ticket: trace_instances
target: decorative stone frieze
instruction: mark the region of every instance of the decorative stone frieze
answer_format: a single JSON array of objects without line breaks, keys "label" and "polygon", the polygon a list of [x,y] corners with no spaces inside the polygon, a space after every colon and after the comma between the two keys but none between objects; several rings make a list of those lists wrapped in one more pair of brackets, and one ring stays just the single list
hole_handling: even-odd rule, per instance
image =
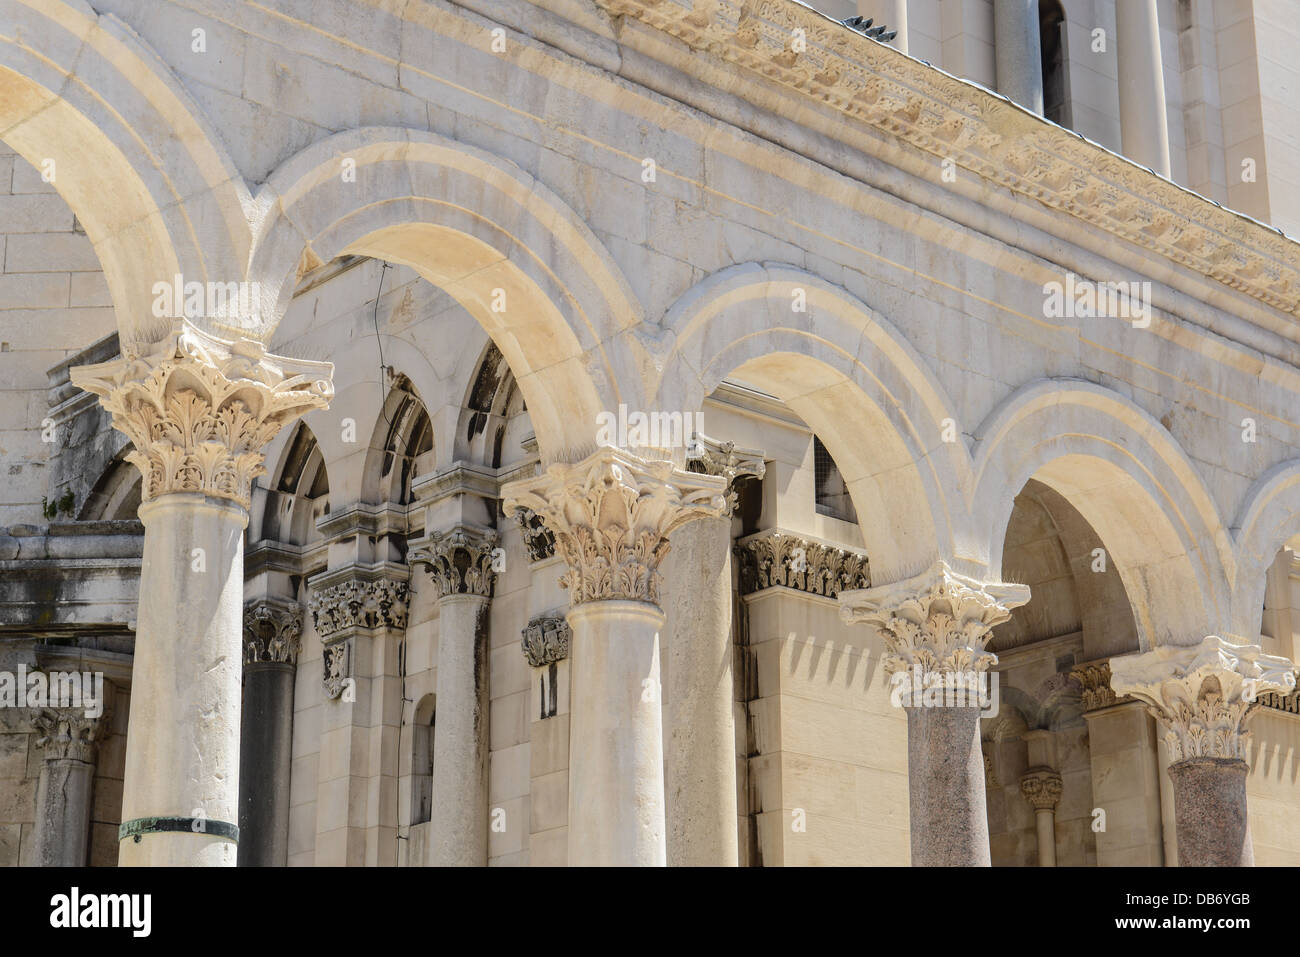
[{"label": "decorative stone frieze", "polygon": [[868,555],[773,529],[740,539],[735,546],[739,572],[739,585],[742,596],[773,587],[783,587],[835,599],[841,591],[870,588],[870,573]]},{"label": "decorative stone frieze", "polygon": [[174,321],[170,333],[147,353],[137,353],[128,348],[120,359],[71,369],[71,380],[78,386],[99,396],[115,427],[129,437],[135,449],[127,456],[143,474],[142,498],[145,503],[170,492],[197,492],[249,506],[252,480],[264,473],[263,448],[284,426],[309,410],[325,407],[332,395],[332,364],[270,355],[259,341],[243,339],[232,342],[210,336],[182,318]]},{"label": "decorative stone frieze", "polygon": [[841,593],[841,618],[847,623],[865,623],[876,628],[890,647],[884,659],[887,674],[919,667],[924,674],[982,672],[998,662],[996,656],[984,650],[993,627],[1010,619],[1012,609],[1026,603],[1031,595],[1026,585],[982,582],[953,572],[942,559],[927,571],[913,578],[870,589]]},{"label": "decorative stone frieze", "polygon": [[726,502],[726,515],[733,514],[738,503],[737,480],[746,477],[761,479],[765,476],[765,459],[762,450],[737,448],[734,442],[723,442],[698,433],[694,438],[693,447],[695,454],[688,462],[688,467],[692,472],[723,477],[727,481]]},{"label": "decorative stone frieze", "polygon": [[88,764],[93,763],[96,744],[105,726],[103,715],[89,719],[81,709],[45,709],[41,710],[33,717],[32,722],[38,733],[36,745],[44,750],[46,760],[77,760]]},{"label": "decorative stone frieze", "polygon": [[499,541],[496,531],[458,525],[448,531],[432,534],[418,543],[413,543],[406,559],[413,566],[419,564],[425,565],[440,597],[456,594],[468,594],[491,597],[496,576],[493,567],[493,553]]},{"label": "decorative stone frieze", "polygon": [[[974,83],[958,79],[880,43],[863,43],[861,35],[804,4],[777,0],[595,0],[612,15],[636,18],[686,43],[754,71],[765,79],[820,101],[927,152],[1167,258],[1293,315],[1300,315],[1300,253],[1293,242],[1275,230],[1215,204],[1070,131],[1061,129]],[[791,45],[795,36],[803,38],[798,52]]]},{"label": "decorative stone frieze", "polygon": [[338,699],[351,675],[351,644],[350,639],[324,646],[322,659],[323,665],[323,687],[328,699]]},{"label": "decorative stone frieze", "polygon": [[1261,707],[1293,714],[1300,714],[1300,689],[1287,694],[1274,692],[1260,694],[1258,699]]},{"label": "decorative stone frieze", "polygon": [[1249,737],[1246,722],[1260,704],[1258,696],[1271,692],[1290,693],[1296,682],[1294,665],[1285,658],[1264,654],[1258,645],[1233,642],[1212,634],[1195,646],[1162,646],[1145,653],[1110,659],[1113,687],[1116,693],[1129,694],[1142,701],[1164,729],[1172,763],[1192,758],[1245,759]]},{"label": "decorative stone frieze", "polygon": [[504,507],[508,515],[523,507],[538,513],[555,534],[556,546],[569,568],[560,583],[570,590],[572,605],[609,599],[659,603],[659,564],[668,551],[670,533],[692,519],[723,514],[725,483],[721,477],[696,475],[674,467],[670,461],[645,460],[620,449],[605,446],[579,464],[552,464],[544,474],[510,483],[503,490]]},{"label": "decorative stone frieze", "polygon": [[301,607],[294,603],[283,602],[267,598],[259,598],[244,605],[243,633],[246,664],[269,663],[286,663],[296,665],[301,647],[300,637],[303,623],[303,613]]},{"label": "decorative stone frieze", "polygon": [[524,543],[531,562],[537,562],[553,557],[555,549],[555,536],[545,524],[540,515],[528,508],[520,508],[515,515],[523,536]]},{"label": "decorative stone frieze", "polygon": [[1037,810],[1055,810],[1060,800],[1062,792],[1062,778],[1058,771],[1045,767],[1038,767],[1029,769],[1020,779],[1020,787],[1022,795]]},{"label": "decorative stone frieze", "polygon": [[410,573],[405,569],[381,565],[372,567],[360,566],[328,571],[308,581],[310,596],[308,603],[315,629],[323,642],[328,644],[359,632],[371,632],[383,630],[401,630],[406,627],[409,596],[408,582],[402,577]]},{"label": "decorative stone frieze", "polygon": [[1116,695],[1111,686],[1111,672],[1109,658],[1095,661],[1080,663],[1070,671],[1070,675],[1081,687],[1081,700],[1084,711],[1092,711],[1111,706],[1123,699]]},{"label": "decorative stone frieze", "polygon": [[558,611],[540,615],[532,619],[522,630],[522,648],[526,659],[531,667],[543,667],[569,657],[571,629],[563,613]]}]

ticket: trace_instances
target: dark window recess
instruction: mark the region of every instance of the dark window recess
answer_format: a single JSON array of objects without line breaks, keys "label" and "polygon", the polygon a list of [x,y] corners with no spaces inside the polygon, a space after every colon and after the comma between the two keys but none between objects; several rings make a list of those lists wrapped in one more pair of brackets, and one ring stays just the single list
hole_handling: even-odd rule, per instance
[{"label": "dark window recess", "polygon": [[1065,16],[1059,0],[1039,0],[1040,44],[1044,99],[1044,117],[1068,129],[1071,125],[1069,102]]},{"label": "dark window recess", "polygon": [[848,522],[856,524],[858,519],[845,482],[837,465],[819,438],[814,435],[815,500],[817,513]]}]

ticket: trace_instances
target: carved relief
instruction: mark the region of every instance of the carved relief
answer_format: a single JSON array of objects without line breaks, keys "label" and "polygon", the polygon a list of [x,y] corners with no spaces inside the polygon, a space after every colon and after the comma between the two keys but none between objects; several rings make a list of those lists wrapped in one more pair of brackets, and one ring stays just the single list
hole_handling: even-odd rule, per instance
[{"label": "carved relief", "polygon": [[1055,810],[1060,800],[1062,792],[1062,777],[1056,770],[1045,767],[1032,768],[1023,775],[1020,780],[1021,793],[1036,810]]},{"label": "carved relief", "polygon": [[1285,658],[1264,654],[1259,646],[1229,641],[1217,636],[1208,636],[1197,646],[1162,646],[1146,653],[1110,659],[1113,689],[1142,700],[1163,728],[1173,762],[1195,757],[1246,758],[1249,738],[1248,719],[1260,705],[1259,696],[1271,692],[1289,693],[1297,683],[1293,664]]},{"label": "carved relief", "polygon": [[401,629],[406,628],[409,593],[407,581],[378,577],[372,579],[352,577],[321,587],[309,582],[311,590],[308,606],[313,618],[313,625],[323,642],[352,630]]},{"label": "carved relief", "polygon": [[777,530],[770,530],[739,540],[734,549],[738,563],[740,592],[745,595],[773,587],[785,587],[831,598],[837,597],[841,591],[870,587],[869,559],[865,554],[800,537]]},{"label": "carved relief", "polygon": [[569,654],[571,634],[570,626],[562,613],[554,612],[534,617],[522,630],[522,648],[529,665],[533,667],[542,667],[567,658]]},{"label": "carved relief", "polygon": [[527,508],[520,508],[516,513],[516,518],[520,527],[531,563],[547,559],[554,555],[555,545],[555,536],[546,526],[540,515]]},{"label": "carved relief", "polygon": [[243,623],[244,631],[245,662],[249,664],[262,663],[282,663],[297,664],[303,620],[302,608],[296,605],[264,598],[248,603],[245,607]]},{"label": "carved relief", "polygon": [[31,719],[38,732],[36,745],[45,751],[45,760],[75,760],[93,764],[96,743],[106,725],[102,716],[89,719],[81,709],[42,709]]},{"label": "carved relief", "polygon": [[115,427],[130,438],[135,449],[127,456],[143,474],[142,499],[147,502],[169,492],[199,492],[248,507],[252,480],[265,473],[262,450],[284,425],[311,409],[325,407],[332,396],[332,364],[268,355],[261,343],[250,339],[230,342],[212,337],[183,319],[177,319],[168,336],[143,355],[127,349],[123,357],[105,363],[74,368],[70,376],[76,385],[99,396]]},{"label": "carved relief", "polygon": [[723,514],[725,482],[719,477],[696,475],[674,467],[670,461],[646,461],[620,449],[605,447],[578,464],[552,464],[543,475],[511,483],[502,490],[507,515],[525,507],[539,514],[555,534],[556,546],[569,568],[560,583],[570,590],[572,604],[603,600],[632,600],[657,604],[659,596],[659,564],[668,551],[670,533],[692,519]]},{"label": "carved relief", "polygon": [[440,597],[456,594],[468,594],[491,597],[495,578],[493,567],[493,551],[499,542],[495,531],[457,526],[449,531],[432,534],[424,542],[413,544],[408,556],[408,564],[425,564]]},{"label": "carved relief", "polygon": [[1111,672],[1109,658],[1096,661],[1081,663],[1071,670],[1070,675],[1080,686],[1083,711],[1091,711],[1110,706],[1121,700],[1111,688]]},{"label": "carved relief", "polygon": [[337,700],[351,676],[351,640],[346,640],[335,644],[325,646],[323,650],[323,687],[328,698]]},{"label": "carved relief", "polygon": [[733,442],[723,442],[698,434],[694,438],[693,449],[696,454],[687,463],[691,471],[723,477],[726,481],[726,515],[734,514],[738,499],[736,484],[740,478],[747,477],[762,479],[765,474],[765,463],[763,454],[760,450],[738,449]]},{"label": "carved relief", "polygon": [[865,623],[878,629],[890,649],[884,660],[887,674],[919,667],[923,673],[961,673],[986,670],[998,661],[995,655],[984,650],[993,627],[1009,619],[1012,609],[1028,602],[1030,594],[1026,585],[981,582],[955,573],[941,560],[928,571],[914,578],[867,590],[841,594],[841,618],[847,623]]}]

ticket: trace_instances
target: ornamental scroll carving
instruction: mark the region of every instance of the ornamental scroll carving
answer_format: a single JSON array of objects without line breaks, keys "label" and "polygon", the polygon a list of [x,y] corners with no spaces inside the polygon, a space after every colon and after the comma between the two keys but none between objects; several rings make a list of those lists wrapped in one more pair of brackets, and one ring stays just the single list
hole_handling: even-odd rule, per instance
[{"label": "ornamental scroll carving", "polygon": [[522,629],[521,640],[523,652],[530,666],[541,667],[566,659],[569,655],[571,632],[570,626],[562,613],[554,612],[535,617]]},{"label": "ornamental scroll carving", "polygon": [[690,470],[701,474],[721,476],[726,480],[726,515],[734,514],[738,499],[737,483],[740,479],[748,477],[762,479],[765,474],[765,460],[762,452],[758,450],[737,448],[734,442],[723,442],[697,433],[692,444],[695,455],[687,462]]},{"label": "ornamental scroll carving", "polygon": [[1031,595],[1027,586],[1016,584],[986,583],[955,573],[944,561],[938,561],[931,569],[914,578],[866,590],[841,593],[841,618],[847,623],[864,623],[877,628],[890,649],[884,660],[887,674],[919,668],[923,674],[985,671],[997,662],[996,656],[984,650],[993,627],[1010,619],[1012,609],[1026,603]]},{"label": "ornamental scroll carving", "polygon": [[1260,696],[1267,693],[1290,693],[1296,686],[1295,666],[1286,658],[1264,654],[1260,646],[1209,635],[1197,646],[1162,646],[1145,653],[1109,659],[1115,693],[1128,694],[1144,702],[1165,731],[1165,738],[1173,762],[1195,757],[1246,758],[1250,732],[1245,728],[1249,718],[1260,706]]},{"label": "ornamental scroll carving", "polygon": [[491,598],[496,575],[494,569],[494,552],[499,540],[495,531],[460,525],[446,532],[432,534],[420,544],[413,544],[408,554],[408,564],[425,564],[440,597],[458,594],[467,594]]},{"label": "ornamental scroll carving", "polygon": [[723,515],[725,480],[686,472],[667,461],[647,461],[618,448],[604,447],[578,464],[552,464],[543,475],[512,482],[501,491],[507,515],[525,507],[540,515],[555,535],[557,549],[569,568],[560,583],[569,589],[572,605],[601,600],[631,600],[658,604],[659,594],[659,565],[669,549],[669,536],[676,528],[696,518]]},{"label": "ornamental scroll carving", "polygon": [[242,339],[231,342],[210,336],[182,318],[174,321],[169,335],[143,354],[128,348],[122,357],[105,363],[74,368],[70,373],[74,384],[99,396],[115,427],[129,437],[135,449],[126,457],[138,467],[143,475],[142,498],[146,502],[171,492],[197,492],[248,507],[253,479],[264,474],[263,447],[287,424],[309,410],[326,407],[332,395],[332,364],[269,355],[260,341]]},{"label": "ornamental scroll carving", "polygon": [[869,559],[865,554],[775,530],[769,530],[741,539],[734,548],[738,563],[740,592],[745,595],[773,587],[784,587],[830,598],[836,598],[841,591],[870,587]]},{"label": "ornamental scroll carving", "polygon": [[80,709],[43,709],[31,719],[37,731],[36,745],[45,751],[45,760],[74,760],[93,764],[95,747],[105,728],[104,715],[90,719]]},{"label": "ornamental scroll carving", "polygon": [[243,631],[246,664],[271,663],[297,664],[301,645],[300,638],[303,622],[303,613],[301,607],[295,604],[263,598],[246,604],[244,612]]}]

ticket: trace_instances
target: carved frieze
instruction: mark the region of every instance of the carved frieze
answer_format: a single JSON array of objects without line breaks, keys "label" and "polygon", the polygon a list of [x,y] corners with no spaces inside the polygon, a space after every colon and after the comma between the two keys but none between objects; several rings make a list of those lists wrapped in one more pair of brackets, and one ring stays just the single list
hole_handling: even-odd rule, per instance
[{"label": "carved frieze", "polygon": [[996,656],[984,650],[994,627],[1010,618],[1012,609],[1026,603],[1031,595],[1026,585],[982,582],[954,572],[945,562],[939,561],[926,572],[906,580],[874,588],[843,593],[840,597],[842,619],[847,623],[864,623],[877,628],[890,649],[884,660],[887,674],[919,668],[923,674],[982,672],[998,662]]},{"label": "carved frieze", "polygon": [[534,617],[522,630],[522,648],[529,665],[533,667],[542,667],[567,658],[569,654],[571,634],[571,629],[563,613],[558,611]]},{"label": "carved frieze", "polygon": [[330,643],[360,631],[401,630],[406,627],[409,596],[409,587],[407,581],[389,574],[382,567],[375,569],[361,567],[324,573],[310,580],[308,608],[312,615],[313,625],[323,642]]},{"label": "carved frieze", "polygon": [[761,532],[738,541],[734,549],[737,559],[741,595],[745,595],[773,587],[783,587],[836,599],[841,591],[870,587],[869,559],[865,554],[774,529]]},{"label": "carved frieze", "polygon": [[301,645],[300,638],[303,622],[303,611],[297,604],[266,598],[260,598],[245,604],[243,630],[246,664],[267,663],[287,663],[296,665]]},{"label": "carved frieze", "polygon": [[491,597],[496,575],[494,569],[494,553],[499,539],[495,531],[459,525],[447,531],[432,534],[420,542],[412,542],[407,559],[412,566],[419,564],[425,565],[440,597],[458,594],[466,594]]},{"label": "carved frieze", "polygon": [[271,355],[255,340],[226,341],[210,336],[184,319],[177,319],[168,336],[143,353],[125,347],[123,356],[109,362],[73,368],[70,376],[76,385],[99,396],[115,427],[130,438],[135,449],[127,456],[143,474],[142,498],[146,502],[170,492],[198,492],[248,507],[253,479],[264,473],[263,448],[286,424],[312,409],[325,407],[332,395],[332,364]]}]

